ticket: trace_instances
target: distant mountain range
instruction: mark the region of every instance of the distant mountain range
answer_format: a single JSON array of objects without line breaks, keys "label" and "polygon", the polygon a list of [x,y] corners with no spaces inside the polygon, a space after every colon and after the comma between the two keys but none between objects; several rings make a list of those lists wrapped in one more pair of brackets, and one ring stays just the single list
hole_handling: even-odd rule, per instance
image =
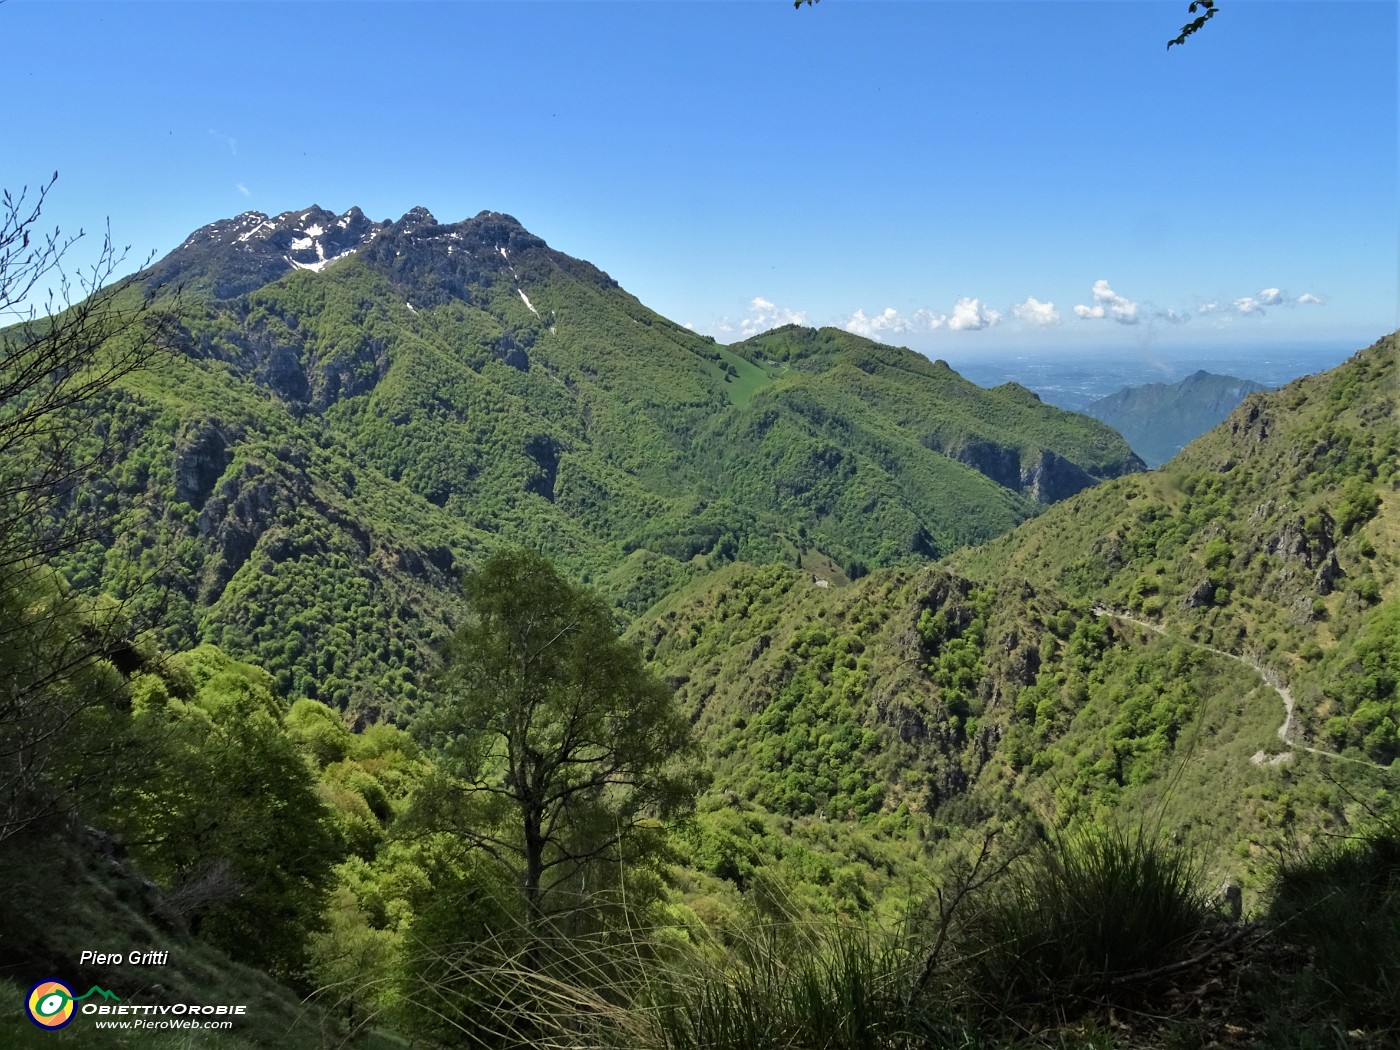
[{"label": "distant mountain range", "polygon": [[1084,410],[1088,415],[1107,423],[1123,434],[1133,449],[1151,467],[1160,466],[1178,453],[1185,445],[1221,422],[1247,395],[1269,388],[1250,380],[1199,370],[1177,383],[1155,383],[1125,388],[1109,396],[1093,401]]},{"label": "distant mountain range", "polygon": [[596,266],[555,251],[510,216],[491,212],[446,225],[418,207],[392,223],[312,207],[271,217],[254,211],[202,227],[148,271],[150,285],[182,288],[174,360],[130,380],[110,416],[129,452],[122,469],[91,497],[113,507],[112,526],[63,564],[77,585],[125,592],[118,563],[163,561],[167,643],[212,642],[273,672],[282,691],[369,713],[412,704],[436,644],[460,615],[457,578],[482,550],[504,543],[538,546],[633,615],[710,569],[733,560],[798,562],[839,583],[880,566],[918,563],[1001,533],[1055,501],[1144,465],[1109,426],[1051,407],[1015,383],[986,391],[922,356],[833,329],[784,328],[726,348],[650,311]]}]

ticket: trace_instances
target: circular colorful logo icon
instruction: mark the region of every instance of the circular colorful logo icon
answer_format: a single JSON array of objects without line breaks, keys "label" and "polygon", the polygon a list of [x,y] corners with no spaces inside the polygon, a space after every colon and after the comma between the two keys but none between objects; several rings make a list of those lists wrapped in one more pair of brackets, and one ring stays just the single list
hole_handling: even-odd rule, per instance
[{"label": "circular colorful logo icon", "polygon": [[27,1009],[29,1017],[34,1024],[47,1029],[57,1029],[68,1025],[72,1020],[75,1012],[74,997],[70,988],[63,983],[55,980],[45,980],[37,983],[30,989],[27,999]]}]

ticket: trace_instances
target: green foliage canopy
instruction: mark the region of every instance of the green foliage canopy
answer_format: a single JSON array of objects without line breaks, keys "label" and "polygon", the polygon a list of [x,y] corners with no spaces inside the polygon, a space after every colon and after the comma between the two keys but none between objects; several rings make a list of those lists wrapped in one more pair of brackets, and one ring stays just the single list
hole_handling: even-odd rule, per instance
[{"label": "green foliage canopy", "polygon": [[267,672],[235,661],[208,645],[171,660],[164,676],[141,675],[133,685],[133,717],[137,733],[155,757],[150,775],[114,794],[110,821],[124,833],[145,870],[163,884],[195,932],[237,958],[284,976],[295,976],[303,966],[306,935],[320,926],[333,864],[339,859],[339,845],[329,811],[318,796],[312,771],[283,725],[284,707]]},{"label": "green foliage canopy", "polygon": [[442,697],[418,719],[414,729],[438,754],[476,810],[462,832],[513,873],[521,889],[532,928],[537,928],[563,890],[578,887],[591,866],[628,862],[656,849],[661,830],[655,819],[676,816],[688,809],[700,784],[689,723],[676,708],[665,685],[644,668],[638,651],[618,639],[611,611],[598,597],[571,584],[538,552],[517,549],[491,555],[463,585],[473,615],[450,642]]}]

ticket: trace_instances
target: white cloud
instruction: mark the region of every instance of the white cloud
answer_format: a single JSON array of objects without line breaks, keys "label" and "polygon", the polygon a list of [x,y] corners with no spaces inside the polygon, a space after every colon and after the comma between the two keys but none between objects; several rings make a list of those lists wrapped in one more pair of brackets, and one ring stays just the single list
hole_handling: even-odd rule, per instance
[{"label": "white cloud", "polygon": [[[858,309],[848,317],[844,325],[846,330],[868,338],[877,339],[919,332],[930,332],[942,329],[957,331],[969,331],[982,329],[1002,323],[1002,313],[986,305],[978,297],[959,297],[949,315],[926,308],[921,308],[910,314],[903,314],[890,306],[877,314],[866,314],[863,309]],[[1052,305],[1035,303],[1038,308],[1053,310]]]},{"label": "white cloud", "polygon": [[914,332],[932,331],[945,327],[949,319],[944,315],[922,308],[907,316],[890,307],[872,316],[866,315],[863,309],[857,309],[847,320],[844,326],[846,330],[868,338],[877,339],[887,334],[898,335]]},{"label": "white cloud", "polygon": [[978,298],[960,297],[954,306],[952,315],[947,322],[948,328],[955,331],[977,330],[998,324],[1001,320],[1001,313],[982,304]]},{"label": "white cloud", "polygon": [[1043,326],[1058,324],[1060,320],[1060,314],[1055,308],[1052,302],[1041,302],[1031,295],[1025,301],[1012,306],[1011,311],[1016,320],[1028,325]]},{"label": "white cloud", "polygon": [[1094,306],[1076,305],[1074,309],[1076,316],[1085,319],[1100,319],[1109,317],[1121,324],[1137,324],[1140,320],[1140,304],[1116,293],[1105,279],[1098,279],[1093,286]]},{"label": "white cloud", "polygon": [[[738,330],[744,338],[775,328],[790,324],[807,325],[807,314],[803,311],[797,311],[782,307],[762,297],[754,297],[750,302],[748,315],[738,321]],[[717,327],[720,332],[734,332],[733,322],[728,318],[724,318]]]},{"label": "white cloud", "polygon": [[846,330],[868,338],[875,338],[886,332],[897,333],[907,331],[909,323],[893,308],[886,308],[883,312],[872,316],[867,316],[862,309],[857,309],[847,320],[844,326]]},{"label": "white cloud", "polygon": [[1180,324],[1189,321],[1189,314],[1182,313],[1172,308],[1165,308],[1155,311],[1154,317],[1158,318],[1172,324]]},{"label": "white cloud", "polygon": [[1197,313],[1203,315],[1218,312],[1221,308],[1221,303],[1217,300],[1210,300],[1197,303]]},{"label": "white cloud", "polygon": [[236,183],[236,188],[240,194],[241,194],[246,198],[251,197],[251,191],[242,183]]},{"label": "white cloud", "polygon": [[1305,304],[1323,305],[1326,299],[1313,293],[1304,293],[1296,298],[1290,297],[1288,292],[1275,287],[1263,289],[1254,296],[1245,296],[1235,299],[1232,304],[1235,311],[1241,315],[1258,314],[1263,315],[1266,307],[1282,306],[1291,308],[1296,305]]},{"label": "white cloud", "polygon": [[231,155],[237,155],[237,139],[220,131],[213,129],[208,130],[209,135],[224,142],[227,146]]}]

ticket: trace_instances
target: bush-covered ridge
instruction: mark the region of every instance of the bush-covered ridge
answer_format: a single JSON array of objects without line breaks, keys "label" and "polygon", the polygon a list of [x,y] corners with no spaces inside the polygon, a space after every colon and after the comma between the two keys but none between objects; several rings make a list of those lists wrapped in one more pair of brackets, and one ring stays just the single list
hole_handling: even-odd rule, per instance
[{"label": "bush-covered ridge", "polygon": [[[1035,789],[943,799],[927,814],[904,802],[873,820],[783,814],[791,798],[751,800],[722,775],[692,825],[667,828],[670,846],[618,871],[592,870],[579,907],[556,910],[546,933],[526,920],[516,883],[474,837],[503,846],[513,811],[463,807],[465,780],[402,731],[383,724],[355,734],[323,704],[279,701],[266,674],[207,647],[174,657],[142,645],[106,669],[107,698],[80,717],[139,763],[83,808],[86,817],[124,836],[39,829],[0,852],[16,886],[31,886],[39,869],[109,868],[125,881],[80,876],[94,899],[81,914],[56,917],[42,892],[6,898],[6,960],[27,967],[43,952],[70,970],[74,928],[109,910],[144,937],[154,922],[187,963],[172,987],[128,989],[132,973],[98,970],[81,974],[157,1003],[221,979],[257,985],[214,949],[317,991],[317,1007],[300,1010],[261,987],[258,1023],[238,1028],[248,1045],[327,1045],[386,1026],[444,1046],[818,1047],[1042,1046],[1027,1030],[1051,1031],[1063,1046],[1162,1046],[1249,1034],[1274,1046],[1311,1046],[1339,1018],[1363,1045],[1383,1046],[1397,1031],[1394,921],[1396,858],[1393,800],[1363,819],[1370,829],[1352,845],[1325,845],[1247,886],[1246,907],[1267,921],[1238,924],[1238,894],[1214,905],[1201,853],[1173,844],[1167,802],[1180,788],[1150,760],[1141,777],[1070,764],[1090,776],[1053,800],[1094,805],[1057,815]],[[960,691],[1005,670],[1005,616],[995,593],[938,572],[876,574],[842,594],[800,589],[797,574],[778,568],[751,576],[732,569],[714,603],[800,609],[812,594],[834,601],[813,617],[861,623],[874,599],[897,610],[885,624],[867,621],[876,651],[896,628],[951,726],[977,709],[978,697]],[[1087,610],[1041,603],[1022,587],[1018,598],[1042,609],[1047,674],[1082,672],[1094,693],[1084,711],[1050,723],[1037,753],[1076,758],[1072,743],[1131,741],[1145,713],[1113,692],[1134,682],[1161,691],[1140,673],[1159,657],[1179,682],[1192,655],[1114,636],[1111,623]],[[800,631],[783,644],[803,649],[819,675],[837,668],[825,655],[853,650]],[[1158,726],[1168,755],[1191,711],[1176,709]],[[1306,782],[1238,755],[1237,764],[1301,790]],[[822,730],[829,713],[790,708],[792,724]],[[227,798],[188,788],[213,782],[239,786]],[[1189,678],[1194,697],[1212,705],[1205,686],[1215,674]],[[1311,823],[1300,793],[1290,819]],[[134,860],[155,883],[122,874]],[[1211,754],[1199,742],[1188,750],[1193,763]],[[1364,916],[1348,903],[1358,891],[1367,901]]]}]

